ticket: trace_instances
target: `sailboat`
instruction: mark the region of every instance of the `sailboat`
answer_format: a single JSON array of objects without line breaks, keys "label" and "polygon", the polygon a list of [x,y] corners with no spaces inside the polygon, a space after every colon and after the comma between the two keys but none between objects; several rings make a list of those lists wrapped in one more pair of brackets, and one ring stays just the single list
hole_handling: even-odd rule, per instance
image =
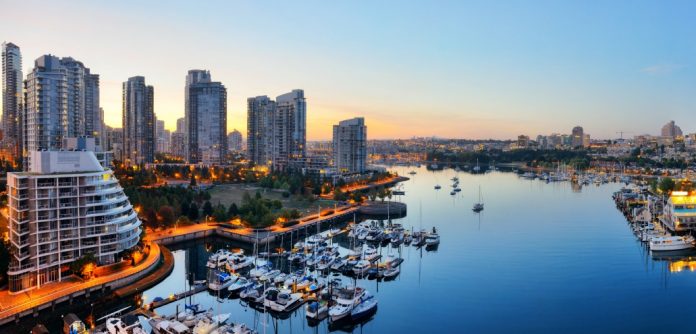
[{"label": "sailboat", "polygon": [[479,185],[479,198],[478,203],[475,203],[472,210],[477,213],[483,211],[484,207],[484,205],[481,198],[481,189]]},{"label": "sailboat", "polygon": [[473,167],[473,171],[476,173],[480,172],[481,169],[480,168],[478,159],[477,157],[477,161],[476,166]]}]

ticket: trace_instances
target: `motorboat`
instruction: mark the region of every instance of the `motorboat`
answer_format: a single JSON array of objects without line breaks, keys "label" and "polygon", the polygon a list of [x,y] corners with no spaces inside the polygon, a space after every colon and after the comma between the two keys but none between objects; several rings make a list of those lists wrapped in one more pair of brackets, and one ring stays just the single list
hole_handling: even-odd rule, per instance
[{"label": "motorboat", "polygon": [[228,271],[234,272],[242,270],[249,267],[253,264],[253,260],[250,258],[242,254],[238,255],[234,255],[227,260],[225,264]]},{"label": "motorboat", "polygon": [[354,321],[359,321],[368,317],[373,314],[377,309],[378,300],[368,292],[366,292],[360,299],[359,303],[352,308],[351,313],[351,319]]},{"label": "motorboat", "polygon": [[390,267],[385,269],[382,273],[382,277],[386,279],[390,279],[394,278],[399,275],[400,271],[399,267],[398,266],[396,267]]},{"label": "motorboat", "polygon": [[308,303],[305,307],[305,313],[307,318],[314,320],[319,320],[323,319],[327,315],[329,307],[328,301],[324,300],[319,300],[317,301],[313,301]]},{"label": "motorboat", "polygon": [[289,275],[285,273],[281,273],[273,279],[273,283],[276,284],[281,284],[285,282],[285,281],[289,276]]},{"label": "motorboat", "polygon": [[219,272],[210,279],[208,283],[208,288],[214,291],[219,291],[227,288],[235,282],[239,276],[223,272]]},{"label": "motorboat", "polygon": [[353,267],[353,270],[354,274],[358,276],[362,276],[369,270],[371,266],[371,262],[366,260],[360,260],[362,261],[358,261]]},{"label": "motorboat", "polygon": [[271,267],[270,263],[264,263],[251,270],[248,275],[253,278],[258,278],[271,271]]},{"label": "motorboat", "polygon": [[340,290],[336,299],[336,304],[330,307],[328,313],[330,321],[335,322],[339,321],[351,315],[351,312],[365,294],[365,289],[358,287],[353,288],[348,288]]},{"label": "motorboat", "polygon": [[240,277],[239,279],[228,287],[228,291],[229,291],[234,294],[240,293],[242,291],[249,287],[253,286],[255,283],[252,281],[244,277]]},{"label": "motorboat", "polygon": [[215,269],[225,265],[225,264],[227,260],[232,254],[233,253],[225,249],[221,249],[209,256],[209,258],[206,265],[208,268]]},{"label": "motorboat", "polygon": [[376,248],[369,247],[365,250],[363,258],[368,261],[370,261],[370,262],[374,260],[379,256]]},{"label": "motorboat", "polygon": [[279,312],[284,312],[289,311],[300,301],[302,297],[302,293],[293,293],[288,290],[281,290],[274,288],[270,288],[265,293],[264,306],[274,311]]},{"label": "motorboat", "polygon": [[264,282],[266,281],[273,282],[274,279],[281,274],[280,270],[276,269],[275,270],[271,270],[267,272],[259,277],[259,281]]},{"label": "motorboat", "polygon": [[140,326],[138,322],[128,325],[119,318],[108,318],[106,322],[106,329],[109,334],[129,334],[135,327]]},{"label": "motorboat", "polygon": [[649,242],[651,252],[652,251],[668,251],[681,250],[693,248],[695,244],[695,240],[692,236],[688,235],[689,236],[673,236],[653,237]]},{"label": "motorboat", "polygon": [[175,320],[171,320],[158,317],[154,317],[147,320],[154,333],[161,334],[190,334],[190,327],[181,322]]},{"label": "motorboat", "polygon": [[433,228],[433,231],[425,236],[425,244],[428,246],[434,246],[439,244],[440,242],[440,237],[435,228]]}]

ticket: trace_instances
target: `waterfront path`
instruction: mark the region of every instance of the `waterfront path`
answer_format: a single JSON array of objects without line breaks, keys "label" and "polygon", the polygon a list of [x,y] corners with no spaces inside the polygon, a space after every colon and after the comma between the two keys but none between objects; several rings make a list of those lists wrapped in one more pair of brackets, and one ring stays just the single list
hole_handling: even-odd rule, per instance
[{"label": "waterfront path", "polygon": [[181,241],[191,240],[213,235],[214,234],[219,235],[243,242],[252,243],[258,242],[262,243],[266,242],[268,238],[274,238],[283,234],[315,226],[315,225],[343,218],[358,212],[361,206],[357,205],[344,205],[335,207],[330,214],[323,214],[319,217],[315,215],[308,216],[301,218],[299,223],[287,227],[273,226],[266,230],[261,230],[257,231],[250,228],[238,227],[240,228],[233,228],[223,225],[202,223],[150,232],[146,233],[146,240],[155,243],[169,244]]},{"label": "waterfront path", "polygon": [[90,291],[95,291],[126,285],[143,277],[156,267],[160,259],[162,251],[157,244],[151,243],[149,254],[137,266],[127,266],[114,272],[87,280],[82,280],[76,277],[70,277],[59,282],[49,283],[37,289],[11,296],[7,290],[0,291],[0,324],[5,324],[16,318],[32,313],[36,314],[40,310],[81,295],[89,295]]}]

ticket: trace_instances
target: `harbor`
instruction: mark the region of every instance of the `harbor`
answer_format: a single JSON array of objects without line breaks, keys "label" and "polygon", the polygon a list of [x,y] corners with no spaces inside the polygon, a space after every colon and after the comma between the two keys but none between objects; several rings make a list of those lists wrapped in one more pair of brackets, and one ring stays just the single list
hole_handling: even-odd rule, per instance
[{"label": "harbor", "polygon": [[[302,235],[287,234],[278,242],[284,245],[282,250],[273,242],[248,243],[214,234],[168,244],[175,265],[168,276],[152,287],[130,297],[119,298],[120,303],[94,311],[93,319],[101,319],[93,329],[103,331],[108,318],[118,318],[126,325],[136,317],[142,330],[152,331],[151,319],[183,322],[187,305],[198,305],[200,319],[224,319],[225,330],[244,327],[250,331],[288,333],[455,331],[482,332],[527,331],[549,333],[558,328],[544,323],[547,317],[563,319],[571,326],[579,325],[567,311],[599,319],[629,312],[637,315],[635,323],[614,325],[611,321],[598,321],[596,332],[609,332],[623,328],[657,331],[671,326],[648,321],[658,309],[645,309],[637,299],[660,303],[691,290],[696,260],[691,254],[653,253],[637,237],[613,199],[614,194],[628,187],[620,178],[595,176],[600,182],[549,181],[537,178],[529,179],[517,173],[496,171],[474,174],[449,168],[439,171],[429,171],[423,166],[400,187],[405,193],[391,199],[408,205],[408,215],[390,220],[357,216],[353,225],[353,214],[340,224],[322,223],[317,239],[317,224],[302,230]],[[377,301],[376,311],[365,318],[332,322],[327,312],[324,319],[316,321],[306,316],[328,305],[305,290],[312,284],[322,285],[328,299],[338,301],[337,291],[358,287],[369,293]],[[414,231],[432,232],[434,226],[442,243],[437,247],[407,245],[367,241],[371,228],[384,232],[403,228],[404,239]],[[362,276],[348,270],[339,269],[338,260],[346,260],[357,243],[362,256],[371,258]],[[230,275],[220,283],[230,285],[219,290],[210,289],[212,268],[207,267],[211,256],[224,250],[231,261],[224,261],[214,269]],[[229,288],[241,286],[244,281],[262,282],[255,301],[251,289],[246,299]],[[318,240],[326,244],[322,253],[292,251],[299,242],[311,244]],[[293,301],[286,311],[273,311],[273,299],[281,295]],[[685,318],[692,308],[688,302],[676,301],[677,307],[669,314]],[[533,313],[522,311],[531,298],[539,298],[540,311]],[[393,278],[384,276],[392,259],[402,259]],[[455,196],[443,191],[453,183],[454,176],[458,178],[460,191]],[[493,311],[506,313],[507,322],[488,322]],[[254,268],[239,270],[248,261],[260,268],[267,267],[266,276],[258,270],[251,275]],[[479,200],[479,189],[486,208],[478,213],[471,209]],[[91,317],[88,307],[76,316],[86,322]],[[635,300],[618,306],[608,302],[616,298]],[[570,310],[559,308],[567,300],[592,302],[576,302]],[[31,329],[35,322],[21,321],[15,326]],[[657,203],[646,198],[636,197],[636,203]],[[300,290],[291,277],[301,275]],[[43,321],[50,330],[62,325]],[[406,175],[414,167],[397,169]],[[338,257],[330,258],[334,248],[338,249]],[[544,203],[545,209],[540,212],[538,203]],[[521,289],[519,280],[529,282]],[[45,319],[40,311],[37,321]],[[508,212],[516,212],[513,220]],[[126,307],[124,312],[112,314]]]}]

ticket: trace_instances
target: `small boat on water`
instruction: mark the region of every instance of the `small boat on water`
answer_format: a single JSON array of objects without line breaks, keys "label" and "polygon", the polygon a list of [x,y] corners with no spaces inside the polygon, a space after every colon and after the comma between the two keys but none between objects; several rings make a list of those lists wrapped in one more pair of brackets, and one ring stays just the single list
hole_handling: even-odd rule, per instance
[{"label": "small boat on water", "polygon": [[436,190],[440,190],[441,188],[442,187],[438,184],[439,185],[435,185],[434,188]]},{"label": "small boat on water", "polygon": [[239,278],[239,279],[228,287],[228,291],[229,291],[234,294],[236,294],[255,284],[254,282],[246,278],[242,277]]},{"label": "small boat on water", "polygon": [[695,240],[692,236],[688,235],[689,236],[674,236],[654,237],[650,239],[649,243],[651,251],[668,251],[681,250],[693,248],[695,244]]},{"label": "small boat on water", "polygon": [[411,171],[407,174],[413,175],[417,174],[416,171]]},{"label": "small boat on water", "polygon": [[232,275],[228,273],[223,272],[219,272],[219,273],[211,275],[213,276],[209,278],[208,288],[214,291],[218,291],[226,289],[236,281],[239,276],[237,275]]},{"label": "small boat on water", "polygon": [[371,265],[370,261],[365,260],[361,260],[356,263],[353,267],[353,271],[355,275],[359,276],[363,276],[370,269]]},{"label": "small boat on water", "polygon": [[368,317],[372,315],[377,309],[378,300],[368,292],[365,293],[357,305],[355,305],[351,311],[351,318],[354,322],[359,321]]},{"label": "small boat on water", "polygon": [[336,299],[336,304],[330,307],[328,313],[330,321],[335,322],[339,321],[351,315],[351,312],[365,294],[365,290],[360,287],[355,287],[353,288],[348,288],[340,290]]},{"label": "small boat on water", "polygon": [[313,320],[319,320],[323,319],[327,315],[329,307],[328,301],[324,300],[317,301],[313,301],[308,303],[305,308],[306,317]]},{"label": "small boat on water", "polygon": [[382,274],[382,277],[386,279],[392,279],[399,275],[400,271],[400,270],[398,266],[396,267],[391,267],[384,270]]},{"label": "small boat on water", "polygon": [[427,246],[432,246],[439,245],[440,241],[440,237],[438,233],[437,232],[435,227],[433,227],[433,231],[425,236],[425,242]]},{"label": "small boat on water", "polygon": [[484,205],[481,198],[481,190],[479,185],[479,201],[476,203],[474,205],[472,210],[477,213],[483,211],[484,207]]}]

